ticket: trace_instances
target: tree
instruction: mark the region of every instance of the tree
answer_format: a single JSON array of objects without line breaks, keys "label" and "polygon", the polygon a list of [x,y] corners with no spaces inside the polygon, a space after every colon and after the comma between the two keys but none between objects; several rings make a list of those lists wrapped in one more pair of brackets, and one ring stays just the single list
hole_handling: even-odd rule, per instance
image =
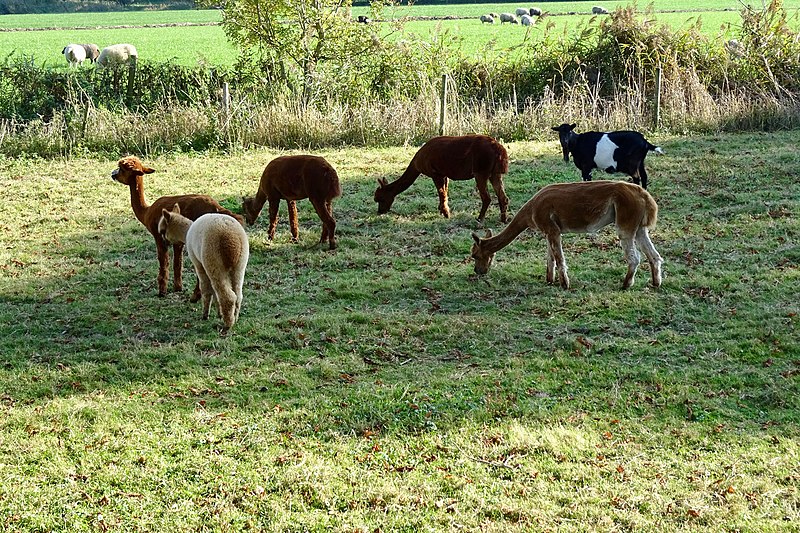
[{"label": "tree", "polygon": [[[223,7],[223,26],[229,39],[241,48],[243,53],[250,54],[255,53],[271,67],[273,77],[291,86],[299,84],[302,89],[303,102],[309,103],[326,72],[331,73],[337,70],[351,68],[368,59],[369,55],[382,47],[381,41],[368,24],[360,24],[351,19],[352,0],[228,0]],[[371,6],[373,17],[377,15],[385,4],[379,0]],[[206,5],[210,5],[214,0],[205,0]]]}]

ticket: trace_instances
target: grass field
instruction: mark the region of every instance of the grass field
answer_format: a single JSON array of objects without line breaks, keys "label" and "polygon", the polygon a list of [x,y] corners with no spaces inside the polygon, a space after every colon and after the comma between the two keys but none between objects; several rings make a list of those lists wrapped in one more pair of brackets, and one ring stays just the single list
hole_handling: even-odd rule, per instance
[{"label": "grass field", "polygon": [[[0,159],[0,180],[7,202],[0,214],[0,411],[0,519],[11,531],[470,530],[793,530],[800,521],[800,343],[797,329],[800,252],[800,186],[797,182],[799,132],[673,138],[650,136],[668,155],[647,158],[652,193],[662,208],[653,238],[666,263],[663,288],[650,289],[646,264],[631,291],[618,290],[625,268],[613,230],[564,238],[574,288],[568,291],[544,284],[544,242],[528,233],[500,252],[486,278],[475,279],[469,257],[470,232],[500,228],[495,204],[483,224],[475,222],[479,201],[473,185],[451,182],[451,220],[439,217],[432,182],[422,178],[397,199],[389,215],[377,216],[372,196],[377,176],[393,179],[401,173],[416,147],[322,151],[339,171],[345,193],[335,204],[340,248],[335,253],[315,247],[321,227],[308,202],[300,201],[301,243],[291,245],[284,212],[275,242],[267,241],[264,216],[249,231],[251,250],[242,315],[229,337],[219,337],[217,316],[204,323],[185,292],[157,298],[154,242],[132,215],[127,188],[110,180],[113,160]],[[254,150],[227,155],[170,155],[146,161],[158,171],[146,179],[146,198],[184,192],[207,192],[237,210],[240,196],[254,192],[261,169],[277,152]],[[505,181],[513,212],[545,183],[577,180],[578,170],[562,162],[555,140],[508,144],[512,164]]]},{"label": "grass field", "polygon": [[[191,66],[199,61],[215,64],[231,64],[235,58],[235,48],[228,43],[221,28],[217,26],[173,27],[147,27],[116,29],[110,27],[123,25],[142,26],[164,24],[210,24],[221,20],[221,12],[214,10],[192,10],[188,11],[150,11],[119,13],[97,13],[0,16],[0,29],[29,28],[57,28],[44,31],[0,31],[0,57],[13,54],[33,57],[38,63],[66,68],[60,49],[68,42],[94,42],[102,46],[118,42],[131,42],[136,45],[143,59],[158,61],[172,60]],[[496,24],[492,26],[481,24],[477,19],[482,13],[511,11],[520,4],[463,4],[465,5],[401,6],[385,12],[386,18],[415,17],[466,17],[460,20],[410,20],[405,30],[424,36],[447,30],[457,37],[464,52],[468,54],[479,53],[490,43],[493,48],[504,50],[541,37],[545,24],[538,24],[530,28]],[[741,3],[728,0],[711,0],[700,3],[686,1],[670,2],[664,1],[652,2],[655,19],[677,28],[693,23],[700,17],[704,31],[710,35],[721,33],[735,37]],[[544,8],[551,16],[542,20],[554,26],[550,31],[561,32],[574,30],[584,24],[599,24],[600,19],[589,16],[592,4],[588,2],[548,2]],[[796,15],[800,0],[792,0],[783,3],[799,27]],[[627,0],[603,3],[607,8],[628,5]],[[366,13],[366,8],[354,8],[353,14]],[[639,6],[644,11],[650,4]]]}]

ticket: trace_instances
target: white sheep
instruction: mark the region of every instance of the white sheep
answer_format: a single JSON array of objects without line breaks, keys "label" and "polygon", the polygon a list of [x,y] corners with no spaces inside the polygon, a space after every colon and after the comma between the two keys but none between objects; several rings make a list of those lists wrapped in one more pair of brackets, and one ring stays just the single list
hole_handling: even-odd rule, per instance
[{"label": "white sheep", "polygon": [[100,53],[99,47],[96,44],[90,43],[88,44],[80,44],[84,49],[86,53],[86,59],[92,61],[90,62],[95,63]]},{"label": "white sheep", "polygon": [[507,22],[511,23],[512,24],[518,24],[518,21],[515,15],[511,13],[501,13],[499,17],[501,22],[501,24]]},{"label": "white sheep", "polygon": [[481,14],[480,19],[482,23],[486,23],[493,24],[494,22],[494,18],[490,15],[486,14],[488,15],[482,15]]},{"label": "white sheep", "polygon": [[125,64],[129,62],[135,62],[138,58],[138,53],[135,47],[130,44],[116,44],[104,48],[100,53],[100,55],[97,60],[97,65],[102,68],[118,64]]},{"label": "white sheep", "polygon": [[530,26],[533,24],[533,20],[531,16],[527,14],[523,14],[520,19],[520,23],[524,26]]},{"label": "white sheep", "polygon": [[86,52],[83,46],[78,44],[69,44],[61,51],[67,61],[70,67],[79,65],[86,60]]},{"label": "white sheep", "polygon": [[516,8],[515,13],[516,17],[517,16],[527,15],[529,12],[528,8]]},{"label": "white sheep", "polygon": [[608,10],[602,7],[598,6],[593,6],[592,9],[592,14],[596,15],[603,14],[608,14]]}]

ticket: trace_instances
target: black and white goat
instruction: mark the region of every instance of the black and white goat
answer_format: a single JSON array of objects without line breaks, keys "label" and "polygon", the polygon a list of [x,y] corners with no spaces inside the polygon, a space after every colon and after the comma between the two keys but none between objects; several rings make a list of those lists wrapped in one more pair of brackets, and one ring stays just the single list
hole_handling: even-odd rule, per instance
[{"label": "black and white goat", "polygon": [[565,123],[551,129],[559,133],[559,138],[562,149],[564,161],[568,163],[570,152],[577,168],[581,170],[583,180],[588,181],[592,180],[591,171],[596,167],[609,173],[620,172],[627,174],[632,178],[634,183],[639,184],[645,189],[647,188],[647,175],[644,165],[644,159],[651,150],[659,154],[664,154],[663,149],[648,142],[641,133],[633,131],[626,131],[603,132],[591,131],[578,134],[574,132],[575,124],[569,124]]}]

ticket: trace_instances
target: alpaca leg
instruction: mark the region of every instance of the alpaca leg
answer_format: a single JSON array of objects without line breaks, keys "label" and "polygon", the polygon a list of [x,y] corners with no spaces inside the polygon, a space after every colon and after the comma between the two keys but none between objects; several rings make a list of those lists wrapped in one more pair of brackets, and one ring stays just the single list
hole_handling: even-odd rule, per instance
[{"label": "alpaca leg", "polygon": [[210,308],[213,298],[213,289],[210,278],[201,264],[195,262],[195,268],[202,297],[203,312],[202,317],[206,321],[209,317]]},{"label": "alpaca leg", "polygon": [[218,311],[224,325],[224,330],[228,330],[235,322],[237,296],[231,286],[231,278],[225,274],[222,279],[212,279],[211,282],[213,288],[213,292],[217,299]]},{"label": "alpaca leg", "polygon": [[557,267],[562,288],[569,289],[570,283],[567,266],[565,260],[562,245],[560,232],[555,232],[548,236],[548,242],[549,246],[552,251],[552,256],[551,261],[553,261]]},{"label": "alpaca leg", "polygon": [[274,238],[278,221],[278,215],[279,205],[280,199],[276,198],[269,198],[268,201],[269,218],[268,237],[271,242]]},{"label": "alpaca leg", "polygon": [[499,202],[501,223],[507,223],[507,215],[509,200],[504,190],[503,180],[501,175],[496,175],[490,180]]},{"label": "alpaca leg", "polygon": [[553,246],[548,238],[547,249],[546,274],[546,282],[549,284],[553,284],[555,281],[555,270],[556,264]]},{"label": "alpaca leg", "polygon": [[628,289],[634,282],[636,273],[640,259],[640,255],[634,243],[633,236],[619,234],[620,241],[628,266],[627,272],[623,284],[622,289]]},{"label": "alpaca leg", "polygon": [[329,242],[329,249],[332,250],[336,248],[335,233],[336,222],[330,211],[330,202],[326,202],[318,199],[310,199],[313,206],[322,222],[323,228],[320,243],[324,243],[327,239]]},{"label": "alpaca leg", "polygon": [[477,220],[482,221],[491,203],[491,198],[488,192],[487,183],[487,178],[484,176],[479,176],[475,176],[476,185],[479,195],[481,199],[481,209]]},{"label": "alpaca leg", "polygon": [[652,285],[657,288],[662,284],[662,266],[663,260],[650,239],[648,229],[644,227],[640,227],[637,231],[636,236],[636,242],[642,249],[647,259],[651,269]]},{"label": "alpaca leg", "polygon": [[435,184],[439,198],[439,212],[446,218],[450,218],[450,211],[448,203],[448,178],[445,176],[437,176],[432,178]]},{"label": "alpaca leg", "polygon": [[292,200],[287,200],[288,209],[290,225],[290,229],[292,237],[292,242],[295,243],[299,241],[299,235],[298,214],[297,210],[296,201]]},{"label": "alpaca leg", "polygon": [[181,292],[182,290],[183,255],[184,244],[179,244],[177,243],[173,245],[173,287],[175,292]]},{"label": "alpaca leg", "polygon": [[158,238],[156,239],[157,249],[157,253],[159,262],[158,285],[158,296],[166,296],[167,291],[169,263],[168,250],[167,246],[162,239]]}]

